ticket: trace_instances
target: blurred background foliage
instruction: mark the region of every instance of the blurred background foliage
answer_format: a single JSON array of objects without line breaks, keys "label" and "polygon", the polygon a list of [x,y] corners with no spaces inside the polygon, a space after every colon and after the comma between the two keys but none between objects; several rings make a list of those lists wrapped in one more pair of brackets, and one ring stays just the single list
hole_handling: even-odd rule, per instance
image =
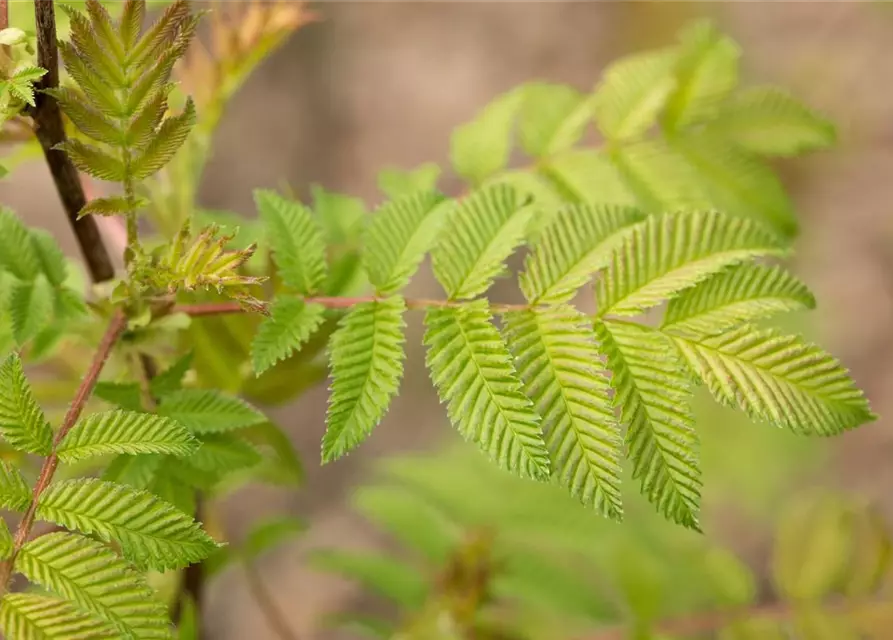
[{"label": "blurred background foliage", "polygon": [[[270,450],[289,480],[274,487],[220,487],[209,519],[212,529],[232,541],[230,551],[215,560],[207,613],[210,638],[283,637],[263,608],[272,599],[299,638],[389,637],[395,630],[410,638],[507,638],[605,640],[660,638],[888,638],[893,627],[893,599],[888,592],[890,446],[886,420],[838,441],[807,440],[751,422],[704,399],[697,408],[706,489],[703,537],[666,523],[628,491],[625,523],[610,523],[582,509],[555,487],[534,484],[502,474],[452,438],[432,395],[408,371],[400,401],[367,448],[337,465],[317,465],[324,407],[325,341],[334,320],[300,353],[256,379],[246,365],[254,317],[226,316],[193,322],[184,334],[176,322],[154,337],[165,367],[174,362],[174,340],[193,351],[196,386],[215,386],[277,409]],[[496,96],[525,81],[563,82],[588,92],[608,64],[621,55],[671,44],[680,29],[708,16],[742,46],[742,78],[748,83],[776,83],[829,115],[839,129],[837,148],[807,159],[775,164],[793,198],[801,228],[796,269],[819,294],[821,314],[789,318],[790,328],[823,339],[848,363],[883,417],[893,355],[889,171],[893,171],[890,130],[893,96],[882,80],[893,75],[889,3],[317,3],[220,0],[195,4],[211,10],[201,41],[177,72],[181,95],[194,94],[202,117],[199,129],[175,163],[148,185],[152,230],[169,238],[187,217],[239,227],[240,244],[258,239],[250,198],[253,187],[280,187],[305,199],[327,226],[337,266],[326,293],[340,296],[363,288],[353,251],[355,223],[381,199],[380,188],[399,188],[402,172],[432,160],[448,167],[449,134]],[[0,199],[62,239],[76,266],[76,253],[33,144],[4,148],[3,165],[17,171],[0,186]],[[79,336],[61,343],[49,332],[37,357],[45,362],[40,400],[62,412],[81,374],[85,345],[95,343],[99,328],[86,325]],[[33,29],[31,3],[11,1],[11,25]],[[439,185],[449,193],[461,191],[462,179],[446,170]],[[248,269],[276,277],[264,250]],[[22,143],[22,130],[11,123],[3,138]],[[82,271],[72,268],[72,286],[86,286]],[[432,284],[421,279],[416,288],[423,295]],[[421,374],[419,353],[408,364]],[[103,229],[113,245],[117,230]]]}]

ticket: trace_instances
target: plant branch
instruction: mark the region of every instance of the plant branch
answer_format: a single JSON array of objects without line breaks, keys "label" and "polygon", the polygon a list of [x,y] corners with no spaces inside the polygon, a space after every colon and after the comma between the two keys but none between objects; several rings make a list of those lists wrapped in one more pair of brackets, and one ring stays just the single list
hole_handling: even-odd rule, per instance
[{"label": "plant branch", "polygon": [[127,319],[123,311],[119,309],[112,318],[96,352],[89,368],[79,387],[58,431],[55,436],[51,454],[45,459],[33,490],[31,502],[15,533],[13,551],[9,558],[0,565],[0,592],[5,592],[9,582],[16,557],[19,551],[27,541],[33,527],[39,499],[52,480],[58,464],[58,458],[55,452],[59,444],[74,426],[79,418],[94,389],[102,370],[118,340],[126,328]]},{"label": "plant branch", "polygon": [[[90,215],[78,220],[78,214],[87,202],[78,171],[66,153],[55,147],[66,140],[61,111],[57,101],[42,91],[59,86],[59,61],[53,0],[34,0],[37,31],[38,65],[47,71],[38,84],[34,107],[31,111],[36,136],[39,141],[67,216],[94,282],[102,282],[114,278],[114,267],[109,254],[103,242],[96,220]],[[5,5],[7,0],[0,0]]]},{"label": "plant branch", "polygon": [[297,636],[291,628],[281,609],[276,603],[270,592],[264,585],[261,577],[255,568],[248,562],[244,562],[244,568],[247,579],[247,585],[250,593],[262,611],[274,634],[281,640],[298,640]]},{"label": "plant branch", "polygon": [[[170,313],[181,313],[194,317],[240,313],[246,312],[244,308],[237,302],[223,302],[184,304],[171,306]],[[387,298],[379,296],[339,297],[322,297],[309,296],[302,298],[306,304],[318,304],[331,309],[347,309],[363,303],[380,301]],[[456,301],[418,298],[405,300],[408,309],[423,310],[431,308],[453,308],[465,306],[466,301]],[[504,313],[512,311],[528,310],[538,306],[529,304],[491,304],[490,309],[497,313]]]},{"label": "plant branch", "polygon": [[0,0],[0,30],[5,29],[9,26],[8,0]]}]

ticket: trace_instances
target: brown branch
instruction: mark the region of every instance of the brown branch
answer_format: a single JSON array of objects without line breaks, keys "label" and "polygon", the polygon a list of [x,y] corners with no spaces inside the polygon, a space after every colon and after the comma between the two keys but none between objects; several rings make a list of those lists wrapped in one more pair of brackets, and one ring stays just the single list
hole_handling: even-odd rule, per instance
[{"label": "brown branch", "polygon": [[42,90],[59,87],[59,61],[53,0],[34,0],[37,31],[38,65],[47,70],[37,87],[35,106],[31,111],[36,136],[41,146],[68,219],[94,282],[101,282],[114,279],[114,267],[109,254],[102,240],[96,220],[90,216],[78,219],[78,214],[87,202],[78,171],[65,152],[54,147],[66,140],[61,111],[57,101]]},{"label": "brown branch", "polygon": [[[237,302],[222,302],[187,304],[173,305],[169,313],[181,313],[194,317],[240,313],[246,312],[244,308]],[[363,303],[381,301],[388,298],[377,296],[336,297],[309,296],[302,299],[308,304],[318,304],[331,309],[347,309]],[[460,301],[455,301],[419,298],[405,300],[408,309],[423,310],[431,308],[447,308],[460,307],[467,303]],[[491,310],[498,313],[532,309],[537,305],[523,304],[490,304]]]},{"label": "brown branch", "polygon": [[0,0],[0,30],[5,29],[9,26],[9,21],[8,0]]},{"label": "brown branch", "polygon": [[261,610],[275,635],[281,640],[299,640],[280,608],[276,603],[272,595],[263,583],[262,579],[255,568],[246,560],[244,567],[249,591]]},{"label": "brown branch", "polygon": [[52,453],[44,460],[37,482],[34,487],[31,502],[17,529],[14,539],[13,551],[10,557],[0,565],[0,592],[5,592],[9,582],[16,557],[19,551],[27,541],[33,527],[39,499],[52,480],[58,464],[58,458],[55,452],[59,444],[76,423],[93,391],[101,372],[109,357],[113,348],[126,328],[127,318],[120,308],[112,318],[96,352],[89,368],[79,387],[73,400],[54,439]]}]

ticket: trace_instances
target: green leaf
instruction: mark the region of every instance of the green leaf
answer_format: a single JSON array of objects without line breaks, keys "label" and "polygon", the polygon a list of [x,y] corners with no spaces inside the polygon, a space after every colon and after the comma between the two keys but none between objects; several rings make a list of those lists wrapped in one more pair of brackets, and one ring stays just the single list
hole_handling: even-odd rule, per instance
[{"label": "green leaf", "polygon": [[663,109],[676,84],[673,71],[678,58],[676,52],[664,50],[635,55],[621,59],[608,67],[595,91],[593,108],[596,122],[602,133],[612,141],[622,141],[640,137],[655,123],[659,112]]},{"label": "green leaf", "polygon": [[341,551],[318,550],[309,557],[311,567],[357,581],[366,589],[384,597],[406,608],[416,609],[423,604],[428,590],[424,579],[417,570],[396,560],[382,556]]},{"label": "green leaf", "polygon": [[791,239],[797,233],[798,223],[791,203],[778,177],[759,159],[739,150],[722,139],[716,138],[705,132],[674,138],[672,142],[673,147],[691,166],[696,173],[698,182],[709,198],[712,205],[728,214],[757,220],[769,224],[780,233]]},{"label": "green leaf", "polygon": [[549,224],[543,229],[525,263],[525,269],[519,279],[521,289],[526,299],[532,303],[558,304],[570,301],[579,289],[598,271],[609,263],[613,250],[625,237],[617,231],[641,221],[646,216],[635,208],[606,205],[570,205],[562,208],[552,216]]},{"label": "green leaf", "polygon": [[30,386],[25,377],[21,361],[18,355],[14,353],[6,358],[0,365],[0,433],[15,450],[42,455],[49,455],[52,445],[52,430],[43,413],[35,400]]},{"label": "green leaf", "polygon": [[698,514],[700,500],[701,474],[698,459],[698,443],[690,406],[692,395],[691,385],[670,344],[657,332],[647,327],[620,321],[609,321],[596,323],[596,332],[612,373],[611,384],[615,391],[614,404],[621,408],[621,419],[628,429],[626,440],[635,478],[641,481],[642,492],[663,516],[687,527],[699,529]]},{"label": "green leaf", "polygon": [[0,559],[6,560],[13,554],[14,546],[14,540],[6,522],[4,519],[0,519]]},{"label": "green leaf", "polygon": [[398,390],[403,371],[404,349],[404,319],[405,303],[399,296],[357,305],[343,318],[330,342],[331,382],[326,432],[322,444],[322,458],[324,463],[343,456],[362,442],[382,419],[391,400]]},{"label": "green leaf", "polygon": [[123,182],[127,176],[124,165],[121,161],[95,146],[87,144],[75,139],[69,139],[55,147],[65,152],[79,170],[101,180],[113,182]]},{"label": "green leaf", "polygon": [[162,86],[151,94],[136,113],[131,117],[122,136],[122,144],[128,147],[136,149],[144,149],[152,140],[168,108],[168,95],[173,88],[170,84]]},{"label": "green leaf", "polygon": [[370,281],[380,296],[387,296],[398,292],[405,287],[441,231],[446,214],[453,208],[453,202],[445,202],[442,196],[434,192],[418,192],[383,204],[375,213],[366,231],[363,259]]},{"label": "green leaf", "polygon": [[834,435],[875,419],[863,394],[855,385],[844,367],[827,352],[797,336],[782,335],[773,330],[759,330],[753,326],[746,325],[702,340],[673,339],[697,376],[703,380],[716,399],[726,405],[739,408],[755,419],[766,421],[801,434]]},{"label": "green leaf", "polygon": [[62,462],[73,462],[96,456],[112,454],[141,454],[156,453],[183,456],[193,453],[198,448],[198,443],[189,431],[174,420],[150,414],[119,410],[94,414],[80,419],[56,447],[56,452]]},{"label": "green leaf", "polygon": [[47,89],[47,93],[56,99],[64,113],[83,134],[96,141],[118,147],[123,141],[123,135],[117,124],[103,112],[91,105],[83,92],[68,88]]},{"label": "green leaf", "polygon": [[86,7],[91,21],[92,27],[90,35],[95,40],[102,50],[106,51],[115,56],[116,60],[123,60],[125,54],[123,45],[107,9],[99,0],[86,0]]},{"label": "green leaf", "polygon": [[570,307],[557,306],[548,309],[512,312],[504,317],[506,339],[515,359],[527,396],[533,400],[537,414],[542,417],[542,428],[551,457],[552,474],[578,499],[605,515],[617,519],[622,517],[620,486],[620,460],[622,440],[609,395],[609,385],[593,337],[593,328],[582,313]]},{"label": "green leaf", "polygon": [[30,239],[29,231],[17,216],[10,209],[0,206],[0,271],[7,271],[20,280],[31,280],[40,272],[40,262],[33,243]]},{"label": "green leaf", "polygon": [[511,145],[511,135],[516,115],[523,101],[523,91],[516,90],[501,95],[489,104],[470,122],[454,129],[450,142],[450,157],[452,165],[457,174],[477,185],[493,174],[505,168],[508,162]]},{"label": "green leaf", "polygon": [[95,108],[104,114],[113,118],[119,118],[126,115],[124,106],[114,90],[101,80],[98,74],[82,59],[73,45],[62,40],[59,44],[59,51],[67,71]]},{"label": "green leaf", "polygon": [[261,462],[261,456],[254,447],[237,436],[227,433],[213,433],[200,436],[201,445],[196,453],[181,462],[187,466],[193,467],[201,472],[208,478],[213,478],[213,483],[219,482],[223,477],[236,470],[252,467]]},{"label": "green leaf", "polygon": [[40,273],[33,281],[13,282],[8,303],[12,322],[13,334],[18,344],[22,345],[33,338],[52,321],[53,303],[53,292],[51,286],[44,276]]},{"label": "green leaf", "polygon": [[137,456],[125,455],[119,455],[110,462],[101,476],[103,480],[131,486],[137,489],[148,489],[153,483],[166,458],[159,455],[141,455]]},{"label": "green leaf", "polygon": [[66,258],[51,234],[41,229],[30,229],[29,232],[34,250],[40,265],[40,270],[52,286],[61,287],[68,279]]},{"label": "green leaf", "polygon": [[180,357],[167,368],[152,379],[149,384],[150,392],[157,397],[162,397],[176,392],[182,390],[184,378],[191,369],[194,355],[191,350]]},{"label": "green leaf", "polygon": [[760,256],[786,254],[786,249],[779,238],[758,224],[741,218],[723,215],[713,211],[698,211],[652,216],[628,230],[622,244],[615,249],[608,269],[598,283],[597,296],[599,315],[635,315],[646,309],[657,305],[729,266]]},{"label": "green leaf", "polygon": [[79,212],[78,219],[88,215],[115,216],[122,215],[133,210],[138,210],[146,207],[150,203],[147,199],[140,197],[136,197],[132,204],[125,196],[109,196],[91,199]]},{"label": "green leaf", "polygon": [[565,200],[572,202],[601,203],[609,203],[613,205],[640,206],[640,200],[623,175],[606,151],[593,149],[575,149],[555,156],[544,161],[539,170],[563,196]]},{"label": "green leaf", "polygon": [[737,145],[747,151],[762,155],[787,157],[829,147],[835,143],[837,138],[835,126],[825,118],[805,105],[783,90],[775,87],[751,87],[736,93],[724,106],[716,118],[708,124],[708,130],[719,138]]},{"label": "green leaf", "polygon": [[170,639],[170,623],[166,608],[146,582],[144,577],[134,571],[106,545],[79,535],[63,532],[52,532],[31,541],[22,548],[16,559],[15,569],[30,581],[79,606],[114,626],[120,637],[130,640]]},{"label": "green leaf", "polygon": [[252,562],[261,555],[295,536],[303,534],[307,529],[306,522],[297,518],[284,516],[260,522],[254,526],[247,535],[243,545],[243,550],[247,560]]},{"label": "green leaf", "polygon": [[32,492],[27,483],[18,469],[7,462],[0,460],[0,507],[10,510],[24,512],[28,507],[32,498]]},{"label": "green leaf", "polygon": [[254,195],[256,204],[261,217],[267,227],[269,239],[280,275],[285,283],[297,290],[299,294],[308,295],[316,293],[325,281],[326,273],[325,245],[320,231],[310,211],[300,203],[286,199],[273,191],[263,190],[255,190]]},{"label": "green leaf", "polygon": [[110,404],[132,411],[141,411],[144,409],[142,405],[142,394],[139,384],[135,383],[121,383],[106,381],[101,381],[96,384],[93,395]]},{"label": "green leaf", "polygon": [[476,191],[462,200],[446,221],[440,240],[432,250],[431,255],[434,273],[452,301],[472,298],[484,292],[491,286],[494,279],[507,273],[503,263],[524,240],[534,208],[511,187],[505,184],[495,184]]},{"label": "green leaf", "polygon": [[140,35],[145,16],[146,3],[140,0],[127,0],[124,4],[121,16],[119,22],[119,30],[122,46],[124,51],[131,51],[135,47]]},{"label": "green leaf", "polygon": [[270,315],[262,321],[252,342],[251,351],[253,369],[258,376],[279,362],[288,358],[304,344],[319,328],[324,320],[325,307],[317,304],[305,304],[302,299],[291,297],[277,297],[270,308]]},{"label": "green leaf", "polygon": [[18,640],[113,640],[120,637],[109,623],[92,616],[72,603],[58,598],[32,593],[7,593],[0,603],[0,628],[6,638]]},{"label": "green leaf", "polygon": [[815,308],[815,299],[805,284],[782,268],[753,264],[745,264],[714,275],[670,301],[662,323],[662,329],[685,336],[702,336],[720,333],[741,324],[772,316],[784,312]]},{"label": "green leaf", "polygon": [[134,178],[139,180],[149,177],[158,171],[170,161],[183,144],[196,121],[195,107],[191,98],[187,98],[186,104],[182,113],[176,116],[166,118],[157,131],[153,135],[150,142],[140,154],[132,160],[130,168]]},{"label": "green leaf", "polygon": [[394,168],[386,168],[378,173],[378,187],[389,199],[395,199],[419,192],[430,192],[435,190],[439,178],[442,172],[439,166],[433,163],[425,163],[412,170],[406,171]]},{"label": "green leaf", "polygon": [[123,555],[140,569],[177,569],[205,558],[218,546],[192,518],[148,492],[95,479],[81,479],[52,483],[39,499],[37,518],[88,534],[94,534],[105,542],[115,541],[120,543]]},{"label": "green leaf", "polygon": [[536,82],[522,86],[523,98],[519,116],[519,130],[521,147],[532,157],[540,158],[564,151],[572,147],[579,141],[592,117],[593,111],[592,99],[570,86]]},{"label": "green leaf", "polygon": [[718,32],[710,21],[697,21],[682,32],[679,59],[676,68],[677,86],[668,99],[663,124],[666,129],[675,131],[712,118],[722,103],[737,85],[740,49],[734,41]]},{"label": "green leaf", "polygon": [[215,390],[193,389],[184,389],[164,397],[157,410],[158,415],[170,417],[194,433],[209,433],[235,430],[266,422],[267,418],[257,409],[239,398],[227,395]]},{"label": "green leaf", "polygon": [[324,230],[327,243],[332,244],[340,244],[351,243],[355,241],[355,234],[366,215],[366,207],[363,200],[355,197],[328,191],[320,186],[315,184],[310,186],[313,200],[313,209],[320,224]]},{"label": "green leaf", "polygon": [[476,442],[494,462],[507,470],[537,479],[548,478],[550,469],[549,456],[531,401],[522,393],[522,384],[513,368],[508,349],[493,324],[487,301],[481,300],[468,303],[460,307],[431,309],[426,312],[424,344],[428,347],[426,363],[442,402],[446,403],[450,421],[466,439]]}]

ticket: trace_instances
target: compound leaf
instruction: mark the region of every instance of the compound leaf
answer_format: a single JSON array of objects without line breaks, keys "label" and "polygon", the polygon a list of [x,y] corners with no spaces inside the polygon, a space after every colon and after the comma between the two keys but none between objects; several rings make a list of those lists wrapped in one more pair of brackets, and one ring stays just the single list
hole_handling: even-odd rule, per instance
[{"label": "compound leaf", "polygon": [[551,454],[552,473],[578,499],[605,515],[619,520],[622,515],[620,488],[620,460],[622,440],[609,395],[609,386],[592,334],[593,329],[582,313],[570,307],[557,306],[548,309],[512,312],[504,317],[507,343],[516,360],[519,374],[525,385],[526,395],[533,400],[537,414],[541,416],[545,442]]},{"label": "compound leaf", "polygon": [[14,353],[7,357],[0,366],[0,433],[15,450],[42,455],[49,455],[52,445],[52,430],[43,413],[34,398],[32,390],[25,377],[20,357]]},{"label": "compound leaf", "polygon": [[783,312],[815,308],[815,299],[805,284],[781,267],[752,264],[744,264],[714,275],[670,301],[662,325],[663,329],[674,333],[699,336],[715,334],[728,330],[737,325],[768,317]]},{"label": "compound leaf", "polygon": [[697,376],[702,379],[717,400],[729,406],[740,408],[753,418],[787,428],[797,433],[828,436],[837,434],[875,419],[864,396],[838,361],[819,347],[795,335],[783,335],[773,329],[761,330],[749,325],[744,326],[699,340],[673,338],[676,344]]},{"label": "compound leaf", "polygon": [[670,344],[657,332],[647,327],[625,322],[608,321],[596,323],[596,332],[612,373],[611,384],[615,391],[614,404],[621,408],[621,419],[628,429],[626,438],[629,456],[633,465],[633,476],[641,481],[642,492],[662,515],[685,526],[697,529],[701,481],[697,451],[698,445],[690,405],[692,398],[691,384]]},{"label": "compound leaf", "polygon": [[182,389],[163,398],[157,410],[158,415],[172,418],[187,429],[195,433],[209,433],[235,430],[260,424],[267,421],[267,417],[257,409],[239,398],[227,395],[217,390],[203,389]]},{"label": "compound leaf", "polygon": [[326,429],[322,449],[323,462],[329,462],[347,453],[368,436],[384,415],[391,400],[398,390],[403,371],[404,347],[404,321],[402,315],[405,310],[403,298],[394,297],[357,305],[342,320],[331,341],[330,354],[332,379]]},{"label": "compound leaf", "polygon": [[62,462],[73,462],[96,456],[116,453],[133,455],[155,453],[182,456],[190,454],[196,450],[198,443],[188,430],[172,419],[145,413],[121,410],[115,410],[94,414],[80,419],[57,446],[56,452]]},{"label": "compound leaf", "polygon": [[177,569],[206,558],[218,546],[191,517],[148,492],[105,481],[90,478],[58,482],[50,485],[39,499],[37,517],[86,534],[94,534],[107,543],[113,540],[120,543],[123,555],[140,569]]},{"label": "compound leaf", "polygon": [[431,309],[426,313],[424,343],[428,347],[426,363],[442,402],[446,403],[450,420],[465,438],[475,442],[500,466],[510,471],[534,478],[548,478],[550,471],[549,456],[532,403],[522,392],[522,384],[512,366],[510,353],[492,322],[492,317],[486,300],[469,302],[460,307]]},{"label": "compound leaf", "polygon": [[310,211],[300,203],[289,200],[272,191],[266,190],[256,190],[254,195],[256,204],[261,217],[267,227],[269,239],[280,274],[284,282],[304,295],[315,294],[325,281],[326,271],[325,245],[321,232]]},{"label": "compound leaf", "polygon": [[763,255],[783,255],[786,251],[780,239],[768,230],[751,221],[710,211],[695,211],[652,216],[629,229],[621,245],[615,249],[608,270],[598,282],[597,295],[600,315],[634,315],[659,304],[729,266]]},{"label": "compound leaf", "polygon": [[133,570],[107,546],[89,538],[66,532],[52,532],[27,543],[16,558],[15,569],[29,580],[74,603],[112,624],[123,638],[130,640],[170,639],[170,620],[166,608],[146,582],[144,577]]},{"label": "compound leaf", "polygon": [[271,306],[269,316],[262,321],[252,342],[251,350],[253,369],[258,376],[299,349],[321,325],[324,319],[325,306],[315,304],[307,304],[299,298],[284,296],[276,299]]},{"label": "compound leaf", "polygon": [[433,271],[451,300],[472,298],[486,291],[491,285],[494,279],[506,273],[504,262],[524,239],[534,210],[527,199],[523,199],[518,192],[509,185],[503,183],[484,187],[463,199],[447,220],[440,240],[431,251]]},{"label": "compound leaf", "polygon": [[120,636],[110,624],[84,611],[71,602],[50,596],[33,593],[7,593],[0,602],[0,628],[6,638],[18,640],[114,640]]}]

